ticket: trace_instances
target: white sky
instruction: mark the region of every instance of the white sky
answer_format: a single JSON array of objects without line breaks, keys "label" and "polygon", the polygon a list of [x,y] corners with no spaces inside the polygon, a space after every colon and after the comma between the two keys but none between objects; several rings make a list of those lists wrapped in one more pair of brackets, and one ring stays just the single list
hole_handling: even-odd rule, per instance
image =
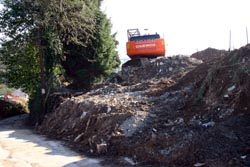
[{"label": "white sky", "polygon": [[250,0],[104,0],[102,7],[103,10],[111,20],[113,27],[112,31],[117,33],[117,39],[120,43],[118,49],[121,59],[127,59],[126,52],[127,29],[136,28],[142,30],[146,28],[150,30],[150,32],[157,32],[164,37],[167,44],[167,56],[180,54],[189,55],[195,52],[211,47],[219,49],[229,49],[229,35],[230,29],[232,36],[232,48],[239,48],[247,43],[246,30],[246,26],[250,35]]}]

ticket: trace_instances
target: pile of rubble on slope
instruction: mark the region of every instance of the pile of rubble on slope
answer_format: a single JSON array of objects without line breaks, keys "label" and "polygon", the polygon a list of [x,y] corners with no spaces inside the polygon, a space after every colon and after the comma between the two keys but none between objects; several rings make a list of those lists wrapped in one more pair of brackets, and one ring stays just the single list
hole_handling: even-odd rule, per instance
[{"label": "pile of rubble on slope", "polygon": [[[154,165],[161,166],[206,166],[210,167],[221,166],[248,166],[250,163],[250,134],[248,133],[250,129],[250,97],[249,93],[250,87],[250,47],[249,45],[231,53],[224,59],[198,65],[195,69],[191,70],[187,68],[188,74],[184,71],[182,77],[174,77],[173,75],[180,75],[175,73],[166,77],[162,77],[158,79],[146,80],[140,83],[132,84],[108,84],[93,90],[83,95],[67,99],[52,113],[50,113],[39,128],[40,132],[46,134],[65,140],[74,145],[79,149],[94,154],[105,154],[124,157],[127,156],[123,160],[132,166]],[[150,72],[145,71],[145,77]]]},{"label": "pile of rubble on slope", "polygon": [[245,46],[238,50],[232,51],[229,56],[225,57],[211,66],[207,72],[207,74],[203,81],[200,83],[200,87],[196,90],[195,95],[195,101],[202,101],[205,105],[213,108],[221,104],[225,106],[233,107],[235,110],[242,111],[250,109],[250,104],[246,100],[250,98],[250,92],[249,94],[250,84],[250,45]]},{"label": "pile of rubble on slope", "polygon": [[131,60],[123,64],[122,73],[122,78],[125,82],[126,83],[131,84],[140,83],[146,80],[159,79],[159,78],[175,76],[176,78],[178,73],[181,76],[192,69],[198,65],[202,63],[202,61],[198,60],[197,59],[179,55],[179,56],[168,57],[164,58],[152,59],[143,59]]},{"label": "pile of rubble on slope", "polygon": [[[213,62],[212,65],[210,64],[204,79],[197,82],[191,97],[187,102],[187,105],[185,106],[183,115],[187,125],[195,129],[196,128],[203,127],[201,132],[197,131],[200,135],[193,138],[194,146],[190,147],[197,159],[204,162],[206,166],[248,166],[250,163],[250,135],[246,132],[250,130],[250,92],[249,94],[250,86],[250,45],[243,47],[238,50],[233,51],[227,56]],[[191,77],[187,75],[182,79],[185,80]]]},{"label": "pile of rubble on slope", "polygon": [[206,62],[213,61],[215,59],[223,57],[229,54],[229,52],[225,50],[219,50],[211,48],[208,48],[202,51],[197,52],[191,55],[190,57],[198,59],[204,61],[202,62]]}]

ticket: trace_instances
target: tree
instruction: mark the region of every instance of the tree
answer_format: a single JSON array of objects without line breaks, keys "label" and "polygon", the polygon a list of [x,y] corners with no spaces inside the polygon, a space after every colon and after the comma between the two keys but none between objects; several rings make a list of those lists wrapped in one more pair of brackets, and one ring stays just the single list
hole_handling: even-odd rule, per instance
[{"label": "tree", "polygon": [[[0,53],[0,57],[7,66],[7,79],[9,83],[15,87],[21,87],[30,93],[33,97],[40,96],[40,89],[42,86],[39,80],[39,74],[45,73],[44,77],[46,82],[47,94],[52,81],[55,74],[56,69],[62,65],[65,70],[65,74],[73,80],[72,88],[80,89],[85,88],[89,88],[92,83],[111,73],[111,71],[119,65],[119,58],[115,50],[116,44],[115,38],[111,33],[111,25],[105,14],[99,10],[101,0],[73,0],[69,1],[65,0],[3,0],[4,9],[0,12],[0,29],[8,40],[3,40],[3,44]],[[39,60],[42,65],[39,70]]]},{"label": "tree", "polygon": [[90,0],[74,0],[70,1],[60,0],[53,0],[49,1],[45,0],[4,0],[3,4],[5,8],[1,11],[0,20],[0,29],[9,40],[14,42],[9,42],[8,45],[15,44],[13,47],[21,48],[25,45],[36,45],[39,51],[45,58],[45,70],[48,81],[48,74],[53,71],[53,66],[56,66],[64,56],[64,46],[70,44],[84,46],[86,46],[90,38],[95,38],[93,37],[95,22],[94,12],[93,14],[94,6]]},{"label": "tree", "polygon": [[[45,71],[48,81],[48,75],[52,73],[54,66],[61,64],[65,67],[66,73],[74,81],[73,85],[77,85],[75,88],[89,87],[93,82],[107,75],[120,64],[117,52],[115,50],[115,37],[111,35],[111,24],[104,14],[99,9],[101,1],[97,0],[93,1],[89,0],[74,0],[70,1],[60,0],[53,0],[49,1],[45,0],[4,0],[3,2],[5,9],[1,12],[0,23],[1,32],[3,32],[18,45],[23,46],[24,43],[29,44],[29,43],[36,44],[40,54],[42,53],[45,57]],[[84,83],[80,80],[85,80],[85,83]]]},{"label": "tree", "polygon": [[78,45],[68,45],[64,48],[67,50],[66,58],[62,63],[67,73],[74,81],[72,85],[73,88],[89,88],[93,83],[102,81],[103,78],[111,73],[115,68],[119,67],[120,63],[119,57],[117,51],[115,50],[117,43],[115,39],[115,34],[111,36],[111,24],[107,17],[100,9],[96,9],[95,14],[96,19],[95,32],[92,36],[96,37],[91,39],[86,47]]},{"label": "tree", "polygon": [[8,65],[7,71],[5,73],[4,77],[8,79],[7,81],[9,86],[14,87],[20,87],[24,89],[24,91],[30,94],[34,93],[34,92],[39,84],[39,61],[38,48],[32,44],[28,44],[21,46],[16,45],[14,41],[8,41],[2,45],[2,47],[0,51],[1,59],[4,64]]}]

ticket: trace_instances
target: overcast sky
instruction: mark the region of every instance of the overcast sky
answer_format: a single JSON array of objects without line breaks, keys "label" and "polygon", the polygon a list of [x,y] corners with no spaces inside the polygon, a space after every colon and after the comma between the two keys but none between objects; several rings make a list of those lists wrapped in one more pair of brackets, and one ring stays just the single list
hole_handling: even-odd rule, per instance
[{"label": "overcast sky", "polygon": [[126,53],[127,29],[138,28],[143,31],[146,27],[151,32],[157,32],[164,37],[167,45],[167,56],[180,54],[189,55],[195,52],[211,47],[219,49],[229,49],[229,33],[231,29],[232,39],[232,48],[238,48],[247,44],[246,29],[247,26],[250,35],[250,0],[104,0],[102,7],[103,11],[108,15],[113,25],[113,32],[117,32],[117,39],[120,44],[118,47],[119,54],[122,59],[127,58]]}]

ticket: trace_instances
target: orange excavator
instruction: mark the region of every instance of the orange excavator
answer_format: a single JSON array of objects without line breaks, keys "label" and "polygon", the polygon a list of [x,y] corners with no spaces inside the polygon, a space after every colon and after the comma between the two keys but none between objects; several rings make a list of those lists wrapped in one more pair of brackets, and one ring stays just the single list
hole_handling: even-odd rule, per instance
[{"label": "orange excavator", "polygon": [[139,29],[128,29],[127,31],[128,41],[126,44],[127,51],[127,55],[132,59],[145,58],[154,58],[158,57],[165,56],[165,42],[163,38],[160,38],[160,35],[156,33],[157,34],[153,34],[141,35]]}]

